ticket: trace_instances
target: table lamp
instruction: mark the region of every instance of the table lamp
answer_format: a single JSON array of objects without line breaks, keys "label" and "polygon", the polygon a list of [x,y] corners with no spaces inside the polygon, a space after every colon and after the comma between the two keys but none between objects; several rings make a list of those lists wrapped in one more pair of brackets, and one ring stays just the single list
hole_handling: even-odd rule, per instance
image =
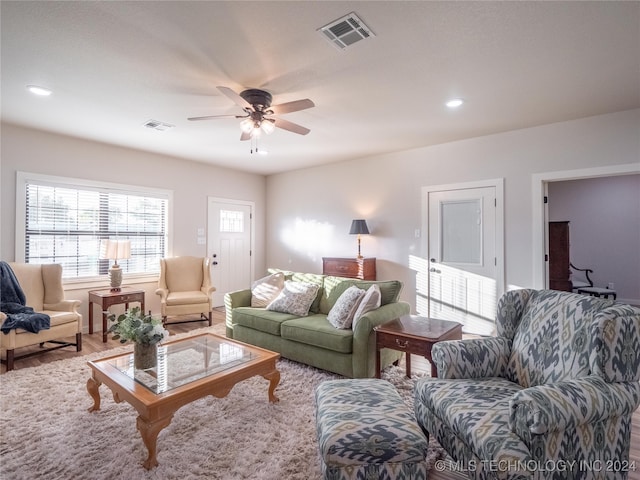
[{"label": "table lamp", "polygon": [[365,219],[356,219],[352,221],[352,222],[349,234],[357,234],[358,249],[358,253],[357,258],[363,258],[361,254],[361,235],[370,233],[367,226]]},{"label": "table lamp", "polygon": [[120,291],[122,282],[122,270],[118,264],[118,259],[127,259],[131,258],[131,245],[130,240],[101,240],[100,249],[100,259],[114,260],[114,264],[110,267],[109,272],[111,288],[111,291]]}]

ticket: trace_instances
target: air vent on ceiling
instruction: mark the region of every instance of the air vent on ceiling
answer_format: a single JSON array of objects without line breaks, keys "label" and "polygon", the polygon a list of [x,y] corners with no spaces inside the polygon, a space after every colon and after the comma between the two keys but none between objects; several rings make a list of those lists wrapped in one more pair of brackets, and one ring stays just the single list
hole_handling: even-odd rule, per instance
[{"label": "air vent on ceiling", "polygon": [[326,25],[318,30],[335,46],[342,50],[350,46],[359,41],[375,36],[369,27],[365,25],[362,21],[355,13],[351,13]]},{"label": "air vent on ceiling", "polygon": [[174,125],[154,120],[148,120],[148,121],[144,123],[144,126],[148,128],[157,130],[162,131],[166,131],[171,129],[174,128]]}]

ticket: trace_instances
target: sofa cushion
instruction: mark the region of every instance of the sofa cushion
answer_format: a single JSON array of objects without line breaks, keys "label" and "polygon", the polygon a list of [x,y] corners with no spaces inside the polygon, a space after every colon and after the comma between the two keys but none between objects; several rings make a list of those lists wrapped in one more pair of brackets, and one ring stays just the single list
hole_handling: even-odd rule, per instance
[{"label": "sofa cushion", "polygon": [[324,282],[325,276],[320,274],[314,274],[294,272],[292,275],[291,280],[295,282],[302,282],[315,284],[319,286],[316,296],[313,301],[309,309],[311,313],[319,313],[319,305],[322,293]]},{"label": "sofa cushion", "polygon": [[175,305],[199,304],[208,302],[208,295],[199,290],[193,291],[183,291],[171,292],[167,295],[166,304],[170,306]]},{"label": "sofa cushion", "polygon": [[70,312],[47,310],[43,310],[38,313],[44,313],[50,317],[50,326],[53,327],[64,324],[78,321],[79,314],[75,312]]},{"label": "sofa cushion", "polygon": [[335,304],[338,299],[346,289],[353,285],[366,291],[375,283],[380,288],[381,294],[381,305],[397,302],[402,288],[402,282],[396,280],[382,281],[376,281],[360,280],[341,277],[326,276],[324,280],[324,285],[320,301],[319,308],[320,313],[327,314]]},{"label": "sofa cushion", "polygon": [[351,286],[343,293],[327,315],[327,318],[330,324],[336,328],[345,329],[350,328],[355,314],[366,292],[355,286]]},{"label": "sofa cushion", "polygon": [[471,447],[475,454],[482,459],[517,461],[524,461],[530,460],[528,446],[509,428],[510,400],[514,394],[523,389],[518,385],[500,377],[487,377],[472,379],[458,379],[454,381],[446,379],[428,378],[420,379],[415,385],[415,402],[422,404],[452,431],[465,444]]},{"label": "sofa cushion", "polygon": [[242,307],[233,308],[232,317],[232,323],[250,328],[273,335],[280,335],[280,331],[282,322],[298,317],[294,315],[278,312],[266,310],[262,308]]},{"label": "sofa cushion", "polygon": [[366,291],[354,315],[352,323],[352,328],[355,330],[358,321],[360,317],[369,312],[380,307],[381,301],[381,294],[379,286],[376,284],[374,284]]},{"label": "sofa cushion", "polygon": [[282,272],[274,273],[253,282],[251,289],[252,294],[251,301],[251,307],[267,307],[280,293],[283,290],[285,278]]},{"label": "sofa cushion", "polygon": [[273,268],[269,268],[268,273],[283,273],[286,280],[316,284],[320,287],[314,300],[309,310],[312,313],[319,313],[319,305],[322,294],[325,276],[321,274],[316,274],[295,272]]},{"label": "sofa cushion", "polygon": [[304,316],[308,315],[311,305],[316,297],[319,287],[317,284],[303,282],[289,281],[285,281],[284,289],[280,293],[267,307],[267,310],[287,313],[298,316]]},{"label": "sofa cushion", "polygon": [[342,353],[352,353],[353,333],[351,329],[335,329],[329,322],[326,315],[318,314],[291,319],[282,322],[280,331],[282,338]]}]

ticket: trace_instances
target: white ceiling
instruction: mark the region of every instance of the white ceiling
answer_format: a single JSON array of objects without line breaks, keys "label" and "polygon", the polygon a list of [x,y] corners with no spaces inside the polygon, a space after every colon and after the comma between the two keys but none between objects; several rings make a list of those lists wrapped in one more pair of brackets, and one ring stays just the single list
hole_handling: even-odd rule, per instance
[{"label": "white ceiling", "polygon": [[[325,1],[35,2],[1,1],[1,111],[2,121],[263,174],[283,171],[640,107],[640,2],[529,2]],[[260,148],[270,151],[268,156],[251,155],[249,142],[240,142],[239,119],[188,122],[186,117],[243,112],[216,89],[217,84],[239,91],[252,86],[272,92],[276,104],[310,97],[317,107],[281,117],[312,129],[305,137],[279,129],[261,140]],[[315,30],[353,11],[375,32],[375,36],[340,52]],[[27,83],[41,85],[54,90],[50,98],[35,97],[26,90]],[[142,126],[149,118],[175,125],[174,129],[162,133]],[[466,104],[455,111],[443,105],[451,97],[464,97]]]}]

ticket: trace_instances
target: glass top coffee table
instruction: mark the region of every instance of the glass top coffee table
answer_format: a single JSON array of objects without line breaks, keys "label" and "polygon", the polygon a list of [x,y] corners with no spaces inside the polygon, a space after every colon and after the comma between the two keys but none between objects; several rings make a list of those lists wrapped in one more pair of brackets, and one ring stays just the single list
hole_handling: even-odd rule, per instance
[{"label": "glass top coffee table", "polygon": [[280,354],[213,334],[207,333],[164,343],[158,346],[157,365],[154,369],[140,370],[134,368],[133,352],[127,353],[87,362],[93,372],[87,383],[87,390],[95,402],[88,412],[98,411],[100,407],[99,385],[104,384],[110,388],[117,403],[125,401],[133,406],[138,412],[137,427],[148,450],[148,457],[143,463],[145,468],[150,469],[157,465],[156,450],[157,438],[160,431],[170,424],[173,414],[181,407],[200,398],[211,395],[221,398],[225,397],[238,382],[259,375],[269,380],[268,397],[273,404],[278,401],[275,390],[280,380],[280,374],[275,366]]}]

